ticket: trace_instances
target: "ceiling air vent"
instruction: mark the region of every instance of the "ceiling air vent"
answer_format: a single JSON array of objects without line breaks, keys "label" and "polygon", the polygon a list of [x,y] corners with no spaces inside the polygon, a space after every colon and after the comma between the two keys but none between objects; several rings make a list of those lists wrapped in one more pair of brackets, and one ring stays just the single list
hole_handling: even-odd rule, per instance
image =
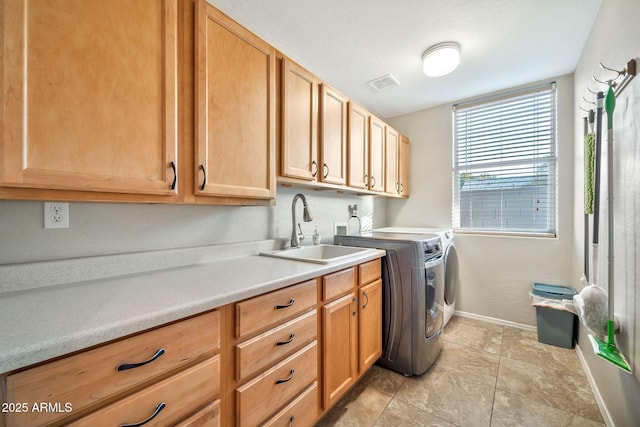
[{"label": "ceiling air vent", "polygon": [[399,81],[391,74],[387,74],[387,75],[371,80],[366,83],[370,86],[377,92],[394,87],[399,85]]}]

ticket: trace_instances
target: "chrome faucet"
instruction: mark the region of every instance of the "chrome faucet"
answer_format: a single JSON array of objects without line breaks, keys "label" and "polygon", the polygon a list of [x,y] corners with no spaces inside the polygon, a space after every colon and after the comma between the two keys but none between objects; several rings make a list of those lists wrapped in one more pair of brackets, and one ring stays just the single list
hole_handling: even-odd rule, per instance
[{"label": "chrome faucet", "polygon": [[291,243],[291,247],[300,247],[300,240],[304,238],[304,234],[302,232],[300,227],[300,234],[296,230],[296,216],[295,209],[296,203],[298,199],[302,199],[303,207],[303,221],[308,222],[312,221],[312,216],[309,210],[306,199],[304,195],[299,193],[294,196],[292,203],[292,226]]}]

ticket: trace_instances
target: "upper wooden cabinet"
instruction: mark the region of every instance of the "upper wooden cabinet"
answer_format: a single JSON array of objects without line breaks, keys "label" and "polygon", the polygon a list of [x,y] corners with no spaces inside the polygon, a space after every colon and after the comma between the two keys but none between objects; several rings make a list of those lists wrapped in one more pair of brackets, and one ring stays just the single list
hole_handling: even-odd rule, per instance
[{"label": "upper wooden cabinet", "polygon": [[370,115],[369,126],[369,175],[368,179],[369,185],[369,190],[379,192],[384,192],[385,182],[385,146],[386,124],[376,117]]},{"label": "upper wooden cabinet", "polygon": [[196,195],[205,195],[270,199],[275,197],[276,80],[275,49],[203,0],[198,0],[196,5],[195,30],[195,99],[195,190]]},{"label": "upper wooden cabinet", "polygon": [[398,155],[399,143],[399,135],[396,130],[386,125],[385,138],[385,174],[384,191],[389,194],[395,195],[399,195]]},{"label": "upper wooden cabinet", "polygon": [[346,97],[325,84],[321,84],[320,101],[320,136],[321,164],[320,181],[329,183],[343,185],[347,183],[347,113],[348,101]]},{"label": "upper wooden cabinet", "polygon": [[319,169],[317,148],[318,144],[318,82],[315,76],[285,57],[282,61],[282,122],[282,137],[280,155],[281,167],[280,172],[282,176],[310,181],[317,180]]},{"label": "upper wooden cabinet", "polygon": [[355,103],[350,101],[348,105],[348,183],[350,187],[368,190],[369,182],[369,119],[370,115],[367,110]]},{"label": "upper wooden cabinet", "polygon": [[177,0],[113,0],[105,1],[67,0],[63,2],[47,2],[28,0],[4,0],[2,24],[3,54],[3,120],[0,150],[0,186],[165,195],[174,195],[178,161],[177,138],[177,33],[178,23]]},{"label": "upper wooden cabinet", "polygon": [[408,197],[410,193],[410,180],[409,176],[410,166],[410,142],[409,138],[402,134],[400,135],[399,156],[399,160],[398,165],[400,181],[400,195],[404,197]]}]

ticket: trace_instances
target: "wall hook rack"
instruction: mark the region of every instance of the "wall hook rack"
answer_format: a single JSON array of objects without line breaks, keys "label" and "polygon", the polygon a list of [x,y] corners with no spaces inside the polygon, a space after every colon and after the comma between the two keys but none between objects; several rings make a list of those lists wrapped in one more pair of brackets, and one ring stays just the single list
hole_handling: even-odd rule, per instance
[{"label": "wall hook rack", "polygon": [[621,76],[617,76],[615,79],[607,80],[609,81],[604,81],[600,80],[594,76],[592,76],[592,79],[596,82],[607,86],[611,85],[614,89],[618,84],[618,83],[614,81]]},{"label": "wall hook rack", "polygon": [[614,72],[618,74],[618,75],[616,78],[616,79],[621,76],[625,76],[627,74],[627,70],[626,68],[620,71],[606,66],[601,62],[600,61],[599,65],[602,69]]}]

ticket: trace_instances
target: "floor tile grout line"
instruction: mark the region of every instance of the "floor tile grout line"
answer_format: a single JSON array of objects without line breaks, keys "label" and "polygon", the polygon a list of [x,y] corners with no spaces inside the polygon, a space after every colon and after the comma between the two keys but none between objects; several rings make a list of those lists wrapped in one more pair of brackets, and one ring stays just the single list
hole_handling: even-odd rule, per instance
[{"label": "floor tile grout line", "polygon": [[489,426],[491,426],[493,422],[493,419],[496,402],[496,397],[498,389],[498,378],[500,370],[500,366],[502,358],[502,353],[504,342],[504,327],[503,327],[500,339],[500,348],[498,360],[498,364],[495,378],[493,398],[491,408],[491,413],[489,421]]}]

